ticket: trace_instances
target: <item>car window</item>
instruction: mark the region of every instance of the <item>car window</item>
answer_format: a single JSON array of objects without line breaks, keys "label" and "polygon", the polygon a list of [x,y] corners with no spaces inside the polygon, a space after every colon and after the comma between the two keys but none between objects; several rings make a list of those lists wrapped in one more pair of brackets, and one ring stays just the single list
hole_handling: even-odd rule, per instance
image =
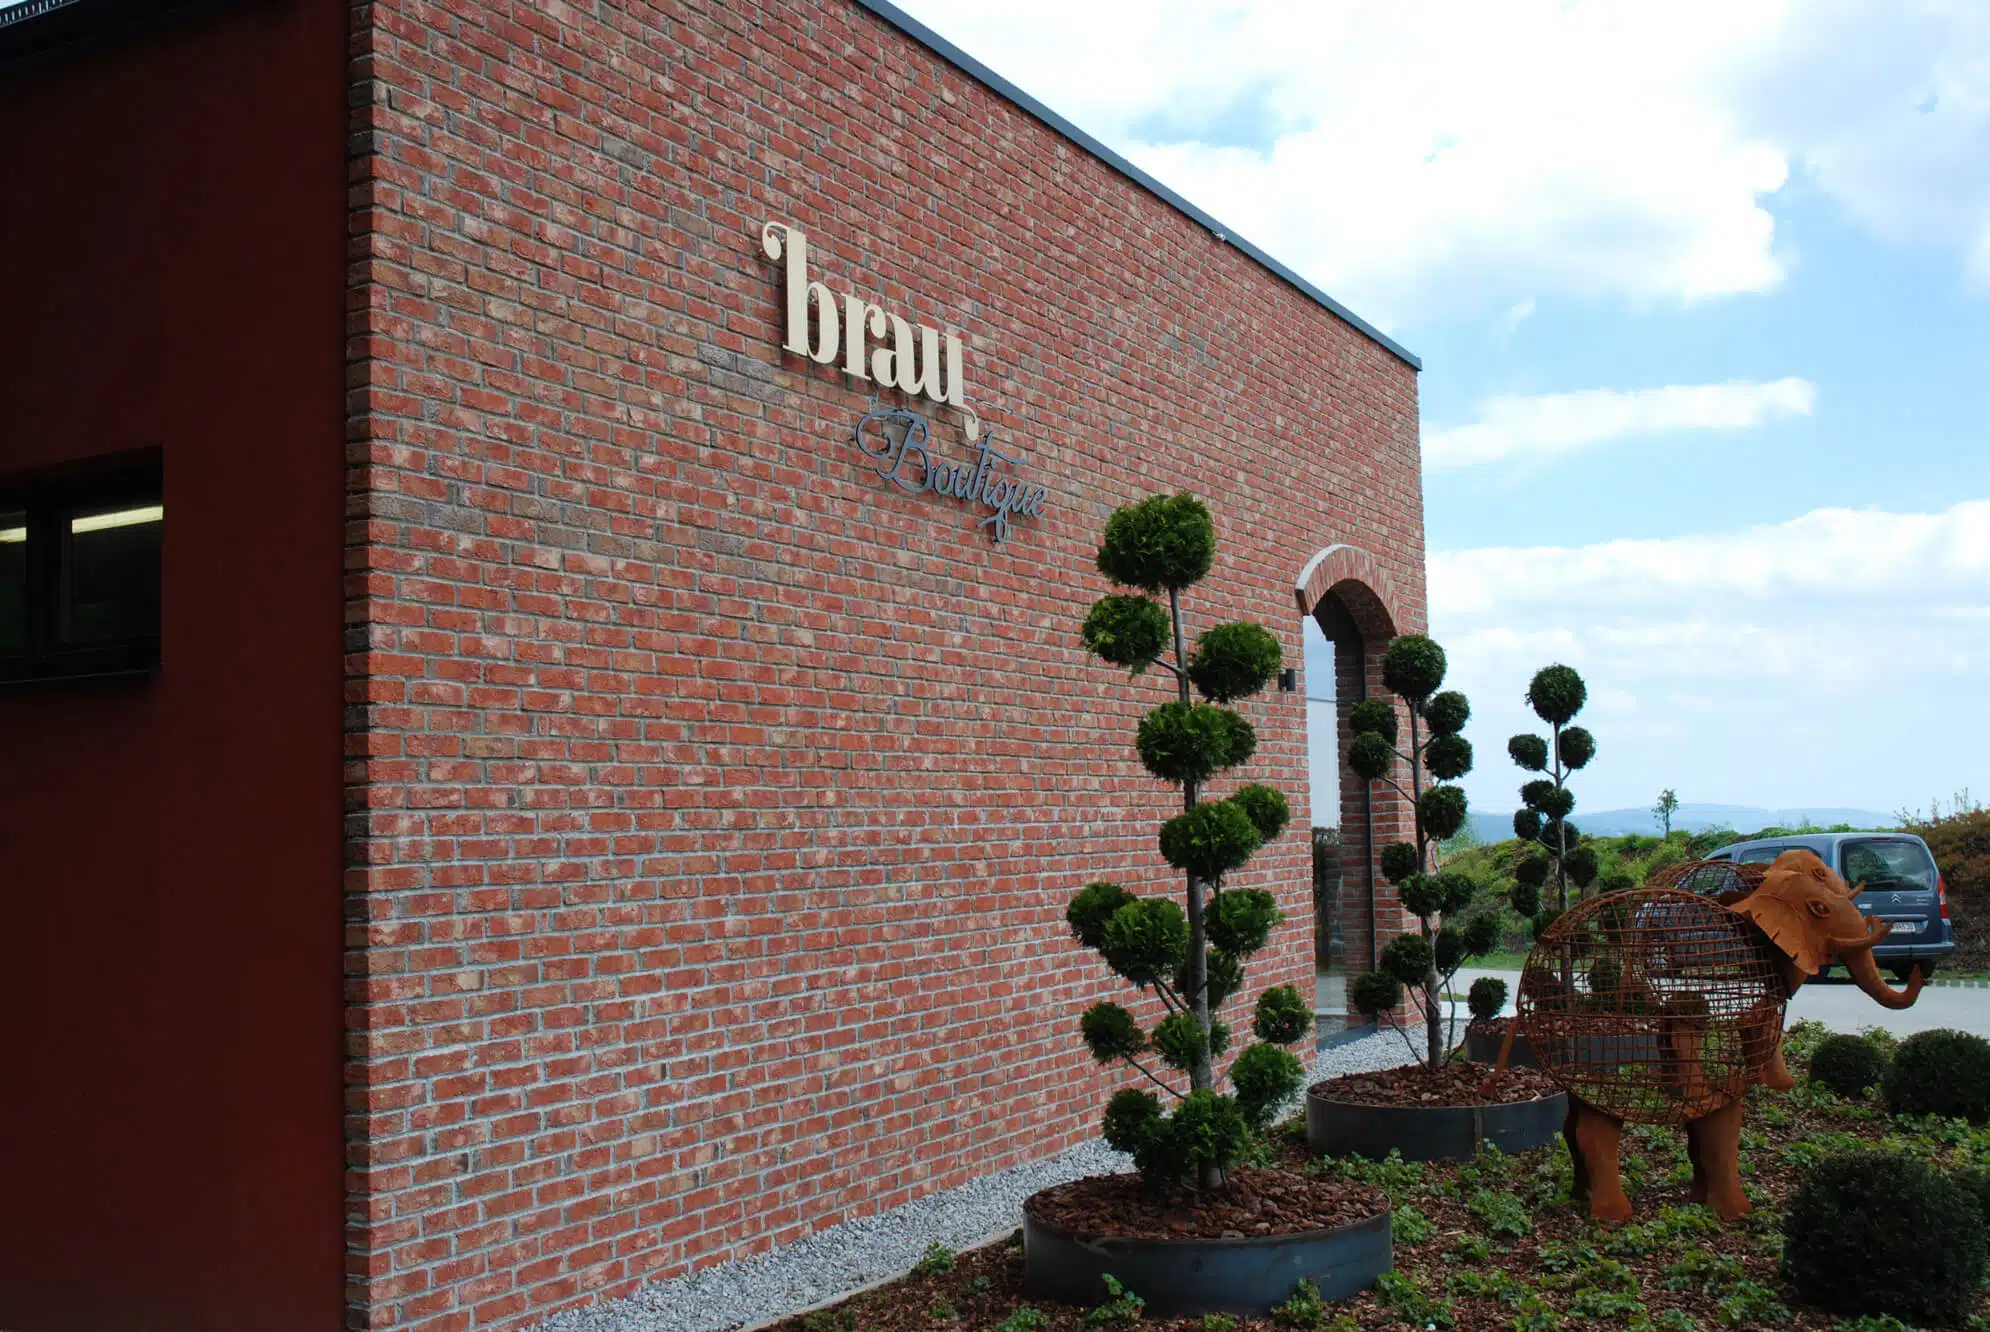
[{"label": "car window", "polygon": [[1853,884],[1864,882],[1870,887],[1886,891],[1933,891],[1936,869],[1927,851],[1919,843],[1902,840],[1867,840],[1847,843],[1844,848],[1844,879]]},{"label": "car window", "polygon": [[1782,852],[1791,848],[1782,846],[1747,847],[1738,852],[1736,858],[1741,863],[1765,863],[1774,861]]}]

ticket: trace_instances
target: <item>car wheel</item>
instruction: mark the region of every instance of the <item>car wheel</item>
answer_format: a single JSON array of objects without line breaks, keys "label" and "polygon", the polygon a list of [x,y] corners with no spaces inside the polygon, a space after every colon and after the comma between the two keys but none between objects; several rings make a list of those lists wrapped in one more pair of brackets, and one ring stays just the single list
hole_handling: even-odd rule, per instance
[{"label": "car wheel", "polygon": [[1896,980],[1902,984],[1907,983],[1914,968],[1918,966],[1924,980],[1932,980],[1937,970],[1936,964],[1929,962],[1919,962],[1893,968],[1893,974]]}]

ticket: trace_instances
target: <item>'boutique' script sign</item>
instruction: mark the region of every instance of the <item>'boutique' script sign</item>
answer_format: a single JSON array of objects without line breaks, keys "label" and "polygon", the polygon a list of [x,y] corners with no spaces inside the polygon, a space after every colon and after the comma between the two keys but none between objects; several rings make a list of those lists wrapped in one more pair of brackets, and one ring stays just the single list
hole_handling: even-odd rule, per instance
[{"label": "'boutique' script sign", "polygon": [[839,365],[848,378],[959,411],[965,441],[979,452],[965,462],[949,463],[932,455],[928,420],[906,407],[880,407],[875,399],[858,424],[856,443],[884,478],[906,491],[935,493],[992,510],[977,522],[998,542],[1007,538],[1012,517],[1042,517],[1049,489],[996,471],[996,463],[1021,467],[1022,460],[995,450],[993,434],[984,437],[978,415],[968,406],[961,334],[914,323],[852,293],[836,293],[810,275],[810,248],[804,232],[770,220],[762,228],[762,253],[783,265],[784,348],[822,365]]}]

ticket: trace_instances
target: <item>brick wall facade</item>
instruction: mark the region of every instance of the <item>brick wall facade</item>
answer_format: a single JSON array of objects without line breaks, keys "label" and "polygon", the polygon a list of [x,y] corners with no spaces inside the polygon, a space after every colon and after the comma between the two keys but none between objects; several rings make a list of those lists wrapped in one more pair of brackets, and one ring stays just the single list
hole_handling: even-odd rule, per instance
[{"label": "brick wall facade", "polygon": [[[1090,1136],[1109,1087],[1078,1047],[1076,1013],[1119,988],[1061,925],[1068,894],[1095,876],[1176,892],[1153,838],[1175,795],[1138,770],[1132,730],[1166,689],[1085,658],[1076,627],[1104,584],[1091,565],[1100,523],[1115,506],[1153,491],[1188,487],[1212,503],[1222,544],[1216,570],[1187,600],[1193,625],[1255,617],[1300,661],[1294,579],[1323,546],[1360,546],[1389,576],[1398,630],[1422,627],[1423,581],[1415,374],[1409,366],[1207,230],[849,0],[639,4],[393,3],[353,7],[346,612],[349,1321],[356,1327],[506,1327],[1053,1152]],[[782,352],[779,274],[758,246],[767,219],[806,230],[821,280],[927,324],[962,329],[972,401],[1050,494],[1047,512],[994,545],[958,502],[887,488],[852,443],[867,398],[839,371]],[[1310,979],[1307,839],[1295,828],[1238,878],[1277,890],[1293,918],[1252,968],[1247,990]],[[1304,697],[1273,691],[1245,704],[1261,746],[1238,778],[1272,782],[1307,809]],[[966,457],[955,415],[932,412],[935,454]]]}]

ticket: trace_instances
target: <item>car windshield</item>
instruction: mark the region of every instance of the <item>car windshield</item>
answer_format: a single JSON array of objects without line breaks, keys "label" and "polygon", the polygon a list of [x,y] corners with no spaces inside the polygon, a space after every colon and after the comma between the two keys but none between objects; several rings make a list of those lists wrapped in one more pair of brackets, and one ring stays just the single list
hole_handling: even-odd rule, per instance
[{"label": "car windshield", "polygon": [[1919,843],[1903,840],[1868,840],[1848,843],[1844,849],[1844,878],[1853,885],[1863,882],[1869,887],[1885,891],[1932,891],[1935,886],[1936,869],[1927,851]]},{"label": "car windshield", "polygon": [[1784,852],[1793,849],[1809,849],[1796,845],[1777,845],[1749,847],[1737,852],[1736,859],[1742,863],[1768,863],[1773,861]]}]

